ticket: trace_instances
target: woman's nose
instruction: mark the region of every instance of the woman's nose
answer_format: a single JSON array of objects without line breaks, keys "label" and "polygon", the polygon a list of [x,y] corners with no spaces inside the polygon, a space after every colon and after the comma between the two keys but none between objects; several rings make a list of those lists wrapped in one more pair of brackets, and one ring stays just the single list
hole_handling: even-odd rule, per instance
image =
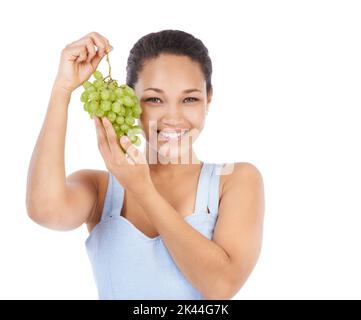
[{"label": "woman's nose", "polygon": [[182,115],[181,108],[176,104],[170,104],[166,107],[166,111],[164,115],[164,122],[168,123],[170,125],[176,125],[182,121]]}]

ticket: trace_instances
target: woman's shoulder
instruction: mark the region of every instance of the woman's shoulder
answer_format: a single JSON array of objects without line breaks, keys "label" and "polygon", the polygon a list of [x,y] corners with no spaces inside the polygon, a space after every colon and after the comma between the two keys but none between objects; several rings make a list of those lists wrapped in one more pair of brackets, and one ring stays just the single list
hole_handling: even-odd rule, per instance
[{"label": "woman's shoulder", "polygon": [[233,163],[222,163],[221,166],[222,169],[221,172],[224,175],[229,175],[234,176],[240,174],[256,174],[260,175],[261,174],[259,169],[253,164],[248,162],[235,162]]},{"label": "woman's shoulder", "polygon": [[222,164],[218,174],[221,176],[222,194],[226,185],[243,182],[248,181],[262,181],[262,175],[259,169],[254,164],[247,162],[234,162],[230,163],[224,163]]}]

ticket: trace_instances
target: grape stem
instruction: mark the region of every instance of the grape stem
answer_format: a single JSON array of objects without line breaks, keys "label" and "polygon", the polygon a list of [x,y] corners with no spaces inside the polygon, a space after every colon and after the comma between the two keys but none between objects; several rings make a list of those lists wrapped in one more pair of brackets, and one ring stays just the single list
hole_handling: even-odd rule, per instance
[{"label": "grape stem", "polygon": [[109,59],[109,55],[107,52],[106,58],[108,65],[108,76],[104,78],[104,80],[108,78],[109,78],[108,82],[112,82],[113,80],[111,76],[111,67]]}]

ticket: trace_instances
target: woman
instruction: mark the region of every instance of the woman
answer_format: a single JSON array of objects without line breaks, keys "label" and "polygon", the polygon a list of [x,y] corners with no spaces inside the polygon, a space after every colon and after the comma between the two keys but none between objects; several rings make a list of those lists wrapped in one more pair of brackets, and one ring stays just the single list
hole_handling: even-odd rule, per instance
[{"label": "woman", "polygon": [[212,96],[211,74],[212,66],[207,49],[200,40],[185,32],[174,30],[165,30],[146,35],[135,44],[129,55],[127,67],[127,84],[132,87],[139,98],[143,112],[140,119],[146,141],[145,153],[138,151],[127,139],[119,141],[108,119],[94,119],[99,147],[108,171],[94,170],[79,170],[66,177],[64,163],[64,150],[67,119],[67,108],[73,91],[91,76],[101,60],[112,48],[106,37],[94,32],[66,46],[62,52],[58,73],[53,88],[45,120],[33,153],[29,169],[26,201],[29,216],[36,222],[46,227],[59,230],[70,230],[86,224],[90,233],[86,245],[101,299],[230,299],[238,292],[255,266],[261,249],[264,203],[262,176],[256,167],[250,163],[216,164],[199,161],[191,146],[203,127]]}]

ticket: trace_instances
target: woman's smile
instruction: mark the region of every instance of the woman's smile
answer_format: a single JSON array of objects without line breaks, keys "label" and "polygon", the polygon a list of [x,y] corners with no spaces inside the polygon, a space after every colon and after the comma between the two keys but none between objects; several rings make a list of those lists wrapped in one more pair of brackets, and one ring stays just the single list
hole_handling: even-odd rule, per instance
[{"label": "woman's smile", "polygon": [[179,141],[188,133],[189,129],[162,129],[164,130],[159,130],[157,131],[157,135],[158,141],[170,142],[174,142]]}]

